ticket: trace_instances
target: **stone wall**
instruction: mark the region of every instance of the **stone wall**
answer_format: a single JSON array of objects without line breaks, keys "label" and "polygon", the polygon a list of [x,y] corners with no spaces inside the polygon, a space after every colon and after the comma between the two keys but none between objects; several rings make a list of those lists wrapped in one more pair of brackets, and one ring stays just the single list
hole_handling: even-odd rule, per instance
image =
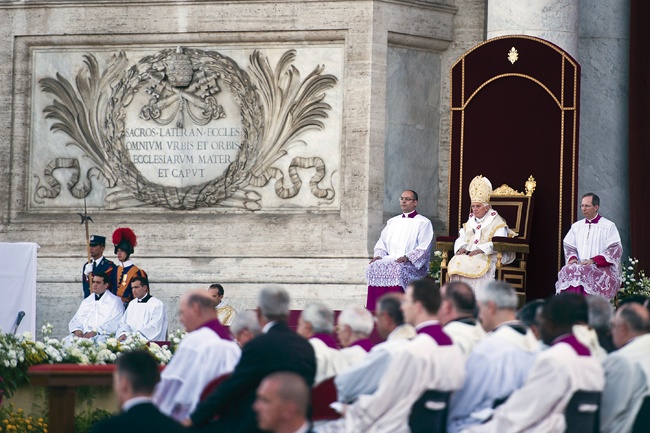
[{"label": "stone wall", "polygon": [[[86,198],[92,233],[109,237],[115,227],[130,226],[140,238],[132,260],[150,274],[152,293],[167,302],[171,330],[177,328],[177,301],[183,292],[218,282],[225,285],[227,299],[236,308],[253,308],[257,291],[263,284],[281,284],[291,291],[294,309],[318,299],[336,308],[365,301],[364,268],[387,215],[398,208],[393,192],[413,178],[426,196],[424,211],[441,228],[446,214],[444,161],[448,150],[448,69],[458,56],[481,39],[482,1],[284,1],[272,3],[253,1],[86,1],[0,2],[0,71],[6,79],[0,83],[0,241],[35,241],[41,246],[38,259],[37,327],[47,321],[55,325],[55,335],[67,332],[67,323],[80,302],[81,269],[85,259],[84,227],[78,223]],[[335,83],[314,93],[323,94],[320,123],[292,137],[280,151],[270,154],[273,163],[264,165],[269,182],[238,183],[232,191],[216,181],[210,188],[214,201],[191,189],[202,182],[196,179],[165,180],[133,158],[137,151],[115,156],[127,140],[113,138],[107,150],[106,137],[83,136],[75,141],[100,142],[99,161],[92,161],[92,148],[75,145],[73,134],[50,129],[59,120],[48,111],[58,99],[60,113],[81,111],[58,91],[44,91],[44,81],[65,88],[63,77],[83,103],[81,89],[92,74],[87,53],[95,57],[100,75],[109,67],[112,55],[124,51],[126,59],[117,77],[146,63],[144,59],[180,47],[197,59],[205,52],[216,52],[233,60],[250,78],[260,100],[264,100],[262,74],[255,74],[251,54],[258,49],[276,79],[283,74],[276,68],[285,52],[295,50],[293,65],[301,83],[319,64],[324,68],[316,74],[333,76]],[[249,127],[242,112],[254,105],[227,95],[223,79],[219,83],[225,95],[216,99],[230,117],[228,126],[249,128],[236,138],[239,144],[280,124],[264,107],[265,126]],[[130,95],[116,98],[117,79],[100,95],[106,99],[100,108],[117,115],[126,111],[127,128],[143,128],[148,124],[127,107]],[[432,161],[415,166],[404,182],[384,181],[385,174],[409,165],[392,154],[407,138],[414,154]],[[156,85],[156,73],[149,73],[146,85],[131,83],[138,108],[147,104],[142,91],[163,92]],[[169,99],[169,111],[180,98],[205,108],[195,97],[168,89],[157,97]],[[99,126],[82,128],[106,132],[106,115],[86,117]],[[398,86],[419,97],[410,102],[403,94],[395,103],[389,102]],[[205,162],[208,177],[218,178],[228,171]],[[280,172],[283,176],[280,190],[295,189],[281,198],[275,188]],[[149,63],[169,74],[169,66],[155,59]],[[188,149],[179,148],[159,154],[188,155]],[[159,133],[160,146],[170,146],[173,140]],[[409,124],[410,114],[431,109]],[[291,166],[295,158],[309,159],[309,163]],[[252,154],[275,140],[262,141]],[[313,192],[332,190],[319,198]],[[110,245],[105,256],[115,259]],[[205,128],[221,121],[213,117]],[[233,160],[242,152],[229,152]],[[286,84],[287,74],[277,84]]]}]

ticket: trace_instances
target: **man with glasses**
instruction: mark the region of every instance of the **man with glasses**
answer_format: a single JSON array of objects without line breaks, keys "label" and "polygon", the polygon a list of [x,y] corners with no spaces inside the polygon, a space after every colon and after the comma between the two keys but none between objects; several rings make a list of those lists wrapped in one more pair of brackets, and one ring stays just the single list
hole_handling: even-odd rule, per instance
[{"label": "man with glasses", "polygon": [[406,190],[401,194],[400,203],[402,214],[389,219],[374,249],[374,255],[366,271],[368,289],[366,309],[375,311],[377,299],[386,293],[403,291],[411,281],[426,277],[430,260],[430,251],[434,233],[432,225],[429,219],[417,213],[418,196],[416,192],[411,190]]}]

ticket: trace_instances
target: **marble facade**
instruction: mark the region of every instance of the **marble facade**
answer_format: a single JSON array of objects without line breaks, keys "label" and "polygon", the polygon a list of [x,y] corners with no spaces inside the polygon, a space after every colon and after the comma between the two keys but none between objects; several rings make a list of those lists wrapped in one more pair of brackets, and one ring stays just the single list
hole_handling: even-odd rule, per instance
[{"label": "marble facade", "polygon": [[[405,187],[419,191],[421,212],[432,219],[437,234],[446,234],[449,139],[449,68],[463,53],[496,31],[519,33],[526,27],[491,27],[490,17],[504,1],[466,0],[287,0],[275,2],[239,1],[102,0],[82,2],[69,0],[0,1],[0,8],[0,111],[0,242],[34,241],[40,244],[38,263],[37,326],[47,321],[55,325],[55,334],[63,334],[81,296],[81,270],[85,255],[84,230],[76,213],[83,212],[83,196],[92,217],[91,232],[109,237],[115,227],[131,226],[140,239],[132,260],[150,274],[152,293],[167,302],[171,330],[179,326],[176,313],[179,296],[187,290],[219,282],[226,287],[226,299],[236,308],[253,308],[258,287],[271,283],[288,287],[297,309],[316,299],[336,308],[365,301],[364,269],[385,220],[399,210],[396,199]],[[108,68],[113,55],[125,54],[121,72],[138,65],[142,58],[178,48],[221,53],[249,75],[256,90],[262,82],[252,71],[251,56],[257,49],[276,78],[281,57],[290,50],[296,53],[291,63],[301,82],[320,65],[320,75],[334,78],[315,93],[324,95],[318,125],[294,136],[280,152],[272,153],[268,183],[248,184],[227,197],[225,192],[203,205],[191,189],[224,176],[227,165],[241,155],[244,121],[236,92],[219,82],[223,92],[215,98],[228,117],[210,120],[199,132],[224,125],[238,130],[231,146],[202,153],[197,136],[178,141],[162,134],[174,134],[173,127],[157,125],[153,139],[113,142],[113,148],[129,147],[130,161],[149,183],[122,176],[113,159],[93,163],[89,150],[73,145],[69,134],[49,129],[58,121],[43,112],[57,100],[66,105],[60,94],[43,91],[42,79],[57,80],[57,72],[80,96],[77,76],[89,77],[86,55],[94,56],[100,74]],[[626,86],[626,18],[623,4],[612,8],[613,1],[548,1],[544,3],[577,5],[577,21],[558,12],[554,25],[548,15],[533,13],[550,32],[578,34],[576,55],[583,68],[579,192],[592,189],[602,197],[605,215],[617,222],[627,245]],[[198,169],[173,159],[165,168],[146,163],[147,146],[138,148],[135,141],[159,141],[158,156],[203,157],[204,172],[171,172],[173,168]],[[138,116],[149,99],[143,98],[126,107],[131,132],[152,127]],[[281,172],[283,190],[294,187],[291,197],[281,197],[274,188]],[[150,187],[159,193],[138,196],[138,185]],[[181,99],[167,92],[168,111]],[[192,108],[197,117],[205,107],[205,100]],[[298,158],[308,159],[313,164],[291,165]],[[301,179],[296,190],[291,172]],[[115,259],[110,245],[105,256]],[[183,148],[181,142],[192,143],[193,149]]]}]

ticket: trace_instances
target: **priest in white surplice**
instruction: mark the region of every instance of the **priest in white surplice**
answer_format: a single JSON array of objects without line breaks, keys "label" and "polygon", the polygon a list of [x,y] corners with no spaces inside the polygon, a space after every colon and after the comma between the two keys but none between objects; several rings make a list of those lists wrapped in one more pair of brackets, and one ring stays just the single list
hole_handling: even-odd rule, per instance
[{"label": "priest in white surplice", "polygon": [[613,321],[611,331],[615,346],[620,349],[611,353],[604,362],[605,375],[606,381],[601,403],[601,433],[630,433],[644,398],[650,394],[650,335],[647,328],[650,323],[649,311],[638,303],[628,303],[619,308]]},{"label": "priest in white surplice", "polygon": [[405,320],[415,326],[417,335],[400,350],[395,353],[379,384],[377,391],[371,395],[361,395],[355,403],[344,407],[344,418],[323,426],[318,432],[377,433],[410,433],[409,420],[412,405],[428,390],[453,391],[459,388],[464,380],[465,357],[440,326],[436,314],[440,305],[440,293],[438,285],[426,279],[412,281],[407,289],[405,299],[402,305]]},{"label": "priest in white surplice", "polygon": [[492,415],[494,403],[498,400],[507,398],[510,394],[523,385],[539,350],[539,344],[532,332],[521,322],[516,320],[515,316],[518,300],[515,290],[504,281],[492,281],[481,292],[478,299],[479,315],[481,322],[488,333],[486,337],[475,346],[466,364],[466,380],[462,388],[452,395],[447,427],[449,433],[457,433],[470,426],[484,422]]},{"label": "priest in white surplice", "polygon": [[365,358],[342,373],[336,375],[335,382],[337,390],[337,400],[343,403],[353,403],[361,394],[372,394],[377,390],[379,383],[391,360],[394,353],[398,351],[416,335],[414,327],[404,321],[404,317],[400,307],[404,294],[398,293],[390,293],[381,297],[377,303],[376,318],[377,332],[385,341],[374,346]]},{"label": "priest in white surplice", "polygon": [[540,330],[544,343],[551,346],[539,354],[523,387],[513,393],[508,400],[496,409],[491,420],[484,424],[476,425],[464,430],[465,433],[489,432],[494,433],[562,433],[566,431],[565,410],[574,393],[579,390],[602,392],[604,385],[603,369],[599,361],[591,355],[588,348],[580,343],[571,331],[575,321],[575,310],[586,309],[584,296],[573,293],[567,293],[550,298],[544,305],[540,318]]},{"label": "priest in white surplice", "polygon": [[573,224],[564,239],[564,251],[566,264],[559,272],[556,287],[557,294],[563,291],[575,292],[592,295],[599,295],[611,300],[617,293],[621,284],[620,259],[623,253],[620,236],[615,224],[598,213],[599,207],[599,197],[591,192],[582,196],[581,210],[585,218]]},{"label": "priest in white surplice", "polygon": [[366,270],[368,289],[366,306],[368,310],[374,311],[377,299],[387,292],[403,292],[408,283],[413,280],[425,277],[429,269],[431,245],[434,233],[432,225],[429,219],[417,213],[416,208],[418,201],[418,194],[411,190],[405,190],[400,197],[400,206],[403,214],[390,218],[374,248],[373,258]]},{"label": "priest in white surplice", "polygon": [[177,420],[186,419],[193,411],[205,386],[214,379],[224,374],[232,372],[240,357],[241,351],[230,335],[229,331],[218,321],[215,309],[216,301],[204,290],[198,290],[185,294],[180,301],[180,319],[188,333],[181,342],[170,362],[161,374],[161,380],[157,386],[152,400],[163,413]]},{"label": "priest in white surplice", "polygon": [[165,307],[161,300],[150,295],[148,279],[142,276],[136,276],[131,281],[132,291],[134,298],[130,303],[121,320],[116,336],[119,341],[124,341],[128,334],[138,332],[146,339],[152,341],[163,341],[167,339],[167,329],[168,325]]},{"label": "priest in white surplice", "polygon": [[106,274],[100,273],[94,273],[91,286],[92,294],[82,301],[78,310],[72,319],[69,324],[69,331],[72,336],[92,339],[96,341],[100,341],[104,340],[117,331],[119,323],[124,313],[124,307],[120,298],[112,294],[109,289],[110,283],[110,279]]},{"label": "priest in white surplice", "polygon": [[[508,228],[505,220],[489,205],[489,199],[492,192],[491,182],[483,176],[476,176],[470,183],[469,190],[471,205],[471,211],[468,221],[459,229],[459,236],[454,245],[454,255],[448,264],[448,271],[451,281],[463,281],[470,285],[476,294],[487,284],[495,278],[497,255],[493,248],[492,238],[496,236],[501,237],[511,237],[517,235]],[[503,253],[502,258],[502,264],[510,264],[515,258],[514,253]]]},{"label": "priest in white surplice", "polygon": [[311,303],[305,307],[300,316],[298,324],[297,333],[306,338],[313,348],[316,356],[316,375],[314,381],[315,385],[344,371],[349,367],[348,361],[341,355],[336,340],[332,334],[334,331],[334,314],[333,310],[323,303]]},{"label": "priest in white surplice", "polygon": [[441,287],[442,302],[438,313],[438,317],[445,333],[447,333],[466,356],[470,354],[475,345],[484,338],[486,334],[484,329],[474,316],[476,308],[476,299],[472,290],[466,283],[458,281],[454,281],[446,284]]}]

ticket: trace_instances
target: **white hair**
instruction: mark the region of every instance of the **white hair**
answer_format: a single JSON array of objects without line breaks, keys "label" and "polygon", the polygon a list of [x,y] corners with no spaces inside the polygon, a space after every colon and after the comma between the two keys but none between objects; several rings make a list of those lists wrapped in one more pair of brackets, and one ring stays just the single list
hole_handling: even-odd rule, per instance
[{"label": "white hair", "polygon": [[374,320],[372,314],[365,309],[356,305],[345,307],[338,318],[338,322],[339,326],[344,325],[348,325],[351,329],[354,332],[369,336],[373,329],[374,325]]},{"label": "white hair", "polygon": [[313,333],[321,333],[332,334],[334,327],[334,313],[328,306],[322,303],[311,303],[302,311],[301,316],[302,320],[311,324]]},{"label": "white hair", "polygon": [[268,286],[261,289],[258,296],[258,306],[261,313],[264,317],[270,320],[286,320],[289,315],[289,310],[290,298],[288,293],[284,288],[277,286]]},{"label": "white hair", "polygon": [[492,281],[486,285],[484,289],[478,292],[477,301],[484,304],[490,301],[494,303],[498,309],[503,309],[516,310],[518,305],[518,299],[515,290],[507,283],[503,281]]},{"label": "white hair", "polygon": [[251,310],[245,310],[238,313],[233,321],[230,326],[230,330],[233,335],[238,335],[241,331],[246,330],[250,331],[252,334],[256,336],[261,334],[261,328],[255,311]]},{"label": "white hair", "polygon": [[599,296],[587,296],[586,299],[588,306],[588,325],[598,331],[609,331],[610,323],[614,313],[614,308],[610,302]]}]

